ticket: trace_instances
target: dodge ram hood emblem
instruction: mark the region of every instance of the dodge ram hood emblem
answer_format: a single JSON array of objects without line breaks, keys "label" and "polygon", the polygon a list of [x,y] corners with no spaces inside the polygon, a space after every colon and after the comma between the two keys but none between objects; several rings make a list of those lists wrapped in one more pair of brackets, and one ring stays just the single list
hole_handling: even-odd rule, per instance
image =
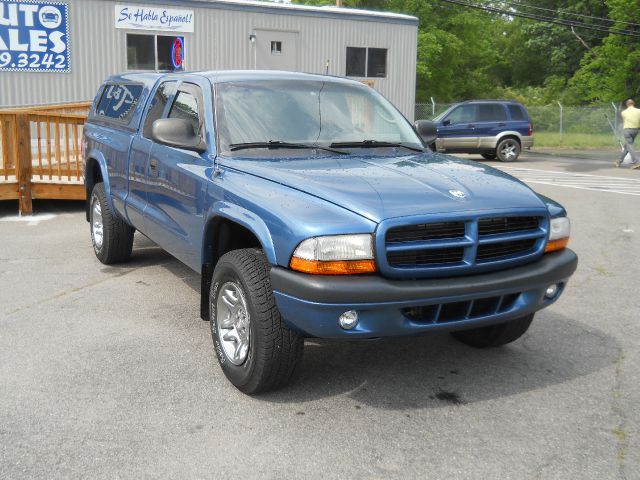
[{"label": "dodge ram hood emblem", "polygon": [[463,191],[459,190],[449,190],[449,193],[455,197],[460,198],[466,198],[466,194]]}]

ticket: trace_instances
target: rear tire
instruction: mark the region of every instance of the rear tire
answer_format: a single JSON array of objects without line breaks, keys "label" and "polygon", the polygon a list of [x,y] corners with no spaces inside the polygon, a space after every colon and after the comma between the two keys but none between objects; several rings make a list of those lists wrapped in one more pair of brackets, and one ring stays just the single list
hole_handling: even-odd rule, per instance
[{"label": "rear tire", "polygon": [[497,157],[500,161],[505,162],[512,162],[517,160],[521,151],[521,147],[519,142],[514,138],[509,137],[501,140],[498,144],[496,150]]},{"label": "rear tire", "polygon": [[289,382],[302,357],[304,342],[302,335],[287,328],[276,306],[271,286],[269,272],[270,266],[261,250],[255,249],[241,249],[229,252],[222,256],[215,267],[210,288],[210,324],[215,351],[222,370],[229,381],[241,391],[248,394],[255,394],[281,388]]},{"label": "rear tire", "polygon": [[489,160],[495,160],[496,158],[496,153],[482,153],[481,156],[486,159]]},{"label": "rear tire", "polygon": [[534,317],[534,313],[526,316],[501,324],[467,330],[452,332],[452,336],[464,344],[477,348],[488,348],[501,346],[512,342],[521,337],[529,329]]},{"label": "rear tire", "polygon": [[90,227],[92,243],[96,257],[104,264],[114,264],[128,261],[132,252],[133,238],[135,230],[123,220],[109,207],[103,183],[97,183],[92,190],[90,205]]}]

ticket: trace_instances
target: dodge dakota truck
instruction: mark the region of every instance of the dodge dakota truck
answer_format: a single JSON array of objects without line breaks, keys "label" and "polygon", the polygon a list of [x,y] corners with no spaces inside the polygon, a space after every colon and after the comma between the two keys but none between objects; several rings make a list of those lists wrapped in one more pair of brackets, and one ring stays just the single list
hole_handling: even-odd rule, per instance
[{"label": "dodge dakota truck", "polygon": [[476,348],[495,347],[515,341],[527,331],[537,311],[557,301],[577,265],[577,256],[567,248],[571,227],[565,209],[509,175],[485,165],[433,152],[428,147],[436,138],[435,124],[423,120],[411,125],[381,94],[357,81],[327,76],[284,72],[224,71],[170,74],[126,74],[106,79],[91,106],[83,137],[88,220],[94,252],[101,263],[112,264],[130,259],[135,231],[140,232],[201,275],[201,318],[209,321],[216,354],[225,376],[240,390],[251,395],[281,387],[288,383],[301,357],[306,336],[340,340],[375,339],[449,330],[457,340]]}]

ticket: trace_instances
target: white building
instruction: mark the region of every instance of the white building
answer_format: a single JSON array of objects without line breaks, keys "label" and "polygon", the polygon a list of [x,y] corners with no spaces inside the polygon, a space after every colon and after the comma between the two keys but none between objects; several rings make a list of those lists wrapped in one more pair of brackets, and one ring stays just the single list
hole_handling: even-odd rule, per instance
[{"label": "white building", "polygon": [[71,102],[91,100],[101,82],[109,75],[126,71],[170,70],[181,49],[186,70],[245,69],[279,69],[353,77],[366,82],[387,97],[412,121],[414,110],[418,19],[412,16],[332,7],[318,7],[236,0],[141,0],[133,2],[106,0],[0,0],[0,107]]}]

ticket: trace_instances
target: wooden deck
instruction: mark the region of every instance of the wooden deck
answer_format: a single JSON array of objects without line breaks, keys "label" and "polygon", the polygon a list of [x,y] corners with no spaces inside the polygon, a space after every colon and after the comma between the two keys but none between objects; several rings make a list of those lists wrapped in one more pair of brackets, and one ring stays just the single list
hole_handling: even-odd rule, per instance
[{"label": "wooden deck", "polygon": [[85,198],[84,180],[83,175],[82,131],[90,103],[81,103],[35,107],[22,109],[10,109],[0,110],[0,200],[19,200],[20,215],[32,214],[32,199],[58,199],[81,200]]}]

